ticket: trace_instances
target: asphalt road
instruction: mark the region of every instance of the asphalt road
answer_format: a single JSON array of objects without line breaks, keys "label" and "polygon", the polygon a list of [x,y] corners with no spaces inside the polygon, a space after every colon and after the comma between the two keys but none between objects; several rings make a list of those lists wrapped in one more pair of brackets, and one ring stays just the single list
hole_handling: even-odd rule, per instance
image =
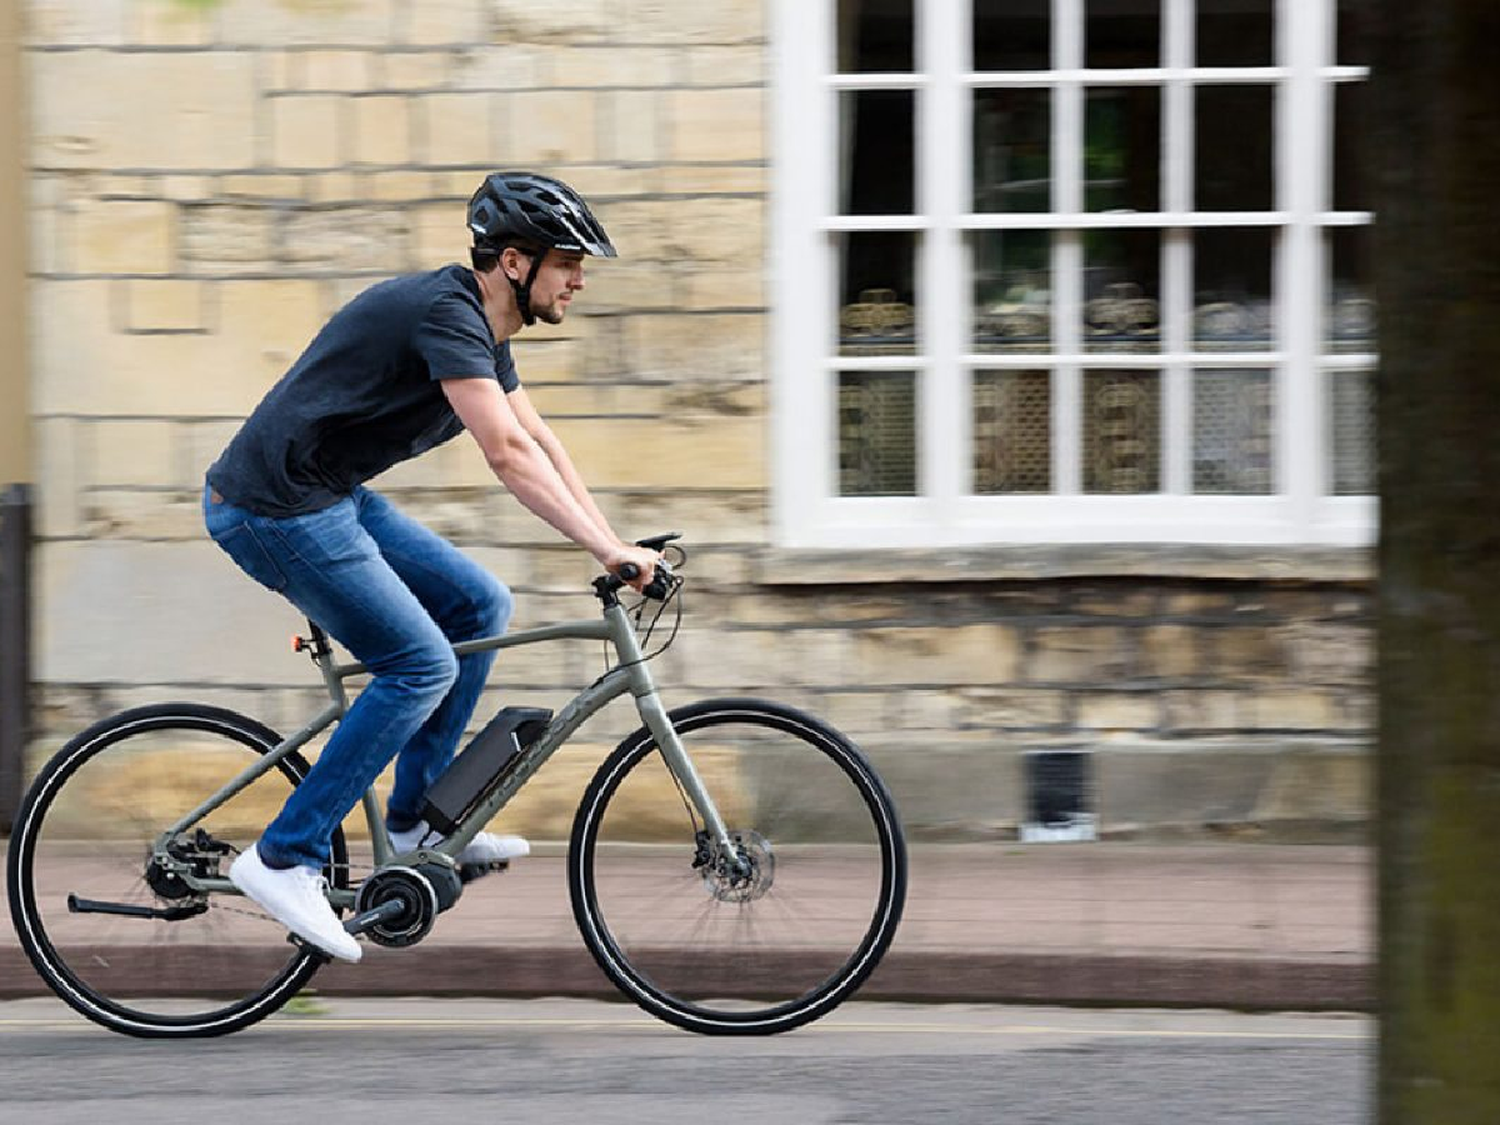
[{"label": "asphalt road", "polygon": [[230,1038],[174,1044],[126,1039],[85,1023],[53,1001],[0,1002],[0,1121],[41,1125],[198,1125],[211,1120],[229,1125],[475,1123],[808,1125],[953,1122],[1019,1125],[1362,1125],[1369,1118],[1373,1024],[1363,1017],[1073,1010],[959,1005],[849,1004],[812,1027],[770,1039],[705,1038],[674,1030],[620,1004],[573,1001],[312,1001],[308,1015],[283,1015]]}]

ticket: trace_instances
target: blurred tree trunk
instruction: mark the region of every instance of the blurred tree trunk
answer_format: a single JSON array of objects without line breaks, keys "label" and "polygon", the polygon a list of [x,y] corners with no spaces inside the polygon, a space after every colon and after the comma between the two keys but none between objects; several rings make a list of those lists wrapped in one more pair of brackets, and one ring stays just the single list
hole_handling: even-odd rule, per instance
[{"label": "blurred tree trunk", "polygon": [[1376,190],[1376,278],[1382,359],[1378,383],[1381,511],[1379,625],[1380,1034],[1380,1125],[1495,1125],[1500,1122],[1500,197],[1500,5],[1491,0],[1368,0],[1373,68],[1370,119],[1365,123]]}]

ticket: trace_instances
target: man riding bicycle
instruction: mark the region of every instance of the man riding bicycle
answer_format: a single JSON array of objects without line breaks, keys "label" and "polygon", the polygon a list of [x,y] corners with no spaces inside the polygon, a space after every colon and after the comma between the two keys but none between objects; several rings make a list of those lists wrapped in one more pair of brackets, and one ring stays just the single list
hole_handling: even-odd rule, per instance
[{"label": "man riding bicycle", "polygon": [[[468,204],[472,268],[455,264],[378,283],[338,311],[257,407],[207,474],[203,508],[209,534],[249,576],[289,600],[369,668],[373,677],[339,724],[313,768],[257,842],[238,857],[228,873],[234,885],[302,939],[331,956],[357,962],[362,951],[325,899],[321,876],[334,830],[393,758],[397,767],[385,819],[397,852],[415,849],[431,835],[420,813],[423,794],[451,760],[493,662],[493,651],[456,658],[452,644],[503,632],[513,609],[510,591],[446,540],[401,513],[365,481],[468,430],[501,483],[539,517],[640,590],[652,579],[659,554],[624,542],[612,531],[562,445],[528,400],[510,353],[509,337],[539,320],[558,325],[584,282],[584,257],[617,255],[605,232],[579,194],[557,180],[527,171],[489,175]],[[458,857],[459,863],[492,863],[528,854],[526,840],[480,833]]]}]

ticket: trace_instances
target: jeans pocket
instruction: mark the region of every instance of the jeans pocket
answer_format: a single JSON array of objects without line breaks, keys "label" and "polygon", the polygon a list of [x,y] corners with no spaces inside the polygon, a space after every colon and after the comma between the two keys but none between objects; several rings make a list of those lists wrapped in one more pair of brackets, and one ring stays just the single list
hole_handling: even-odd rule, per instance
[{"label": "jeans pocket", "polygon": [[243,571],[262,585],[275,592],[282,592],[289,583],[286,575],[266,549],[252,527],[245,523],[240,523],[213,537],[215,541]]}]

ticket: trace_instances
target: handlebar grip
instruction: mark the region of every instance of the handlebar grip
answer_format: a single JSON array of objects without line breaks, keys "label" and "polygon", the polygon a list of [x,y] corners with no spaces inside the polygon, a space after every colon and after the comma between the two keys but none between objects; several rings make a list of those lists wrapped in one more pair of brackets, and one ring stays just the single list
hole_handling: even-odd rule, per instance
[{"label": "handlebar grip", "polygon": [[633,581],[639,576],[639,569],[635,564],[627,562],[623,564],[619,567],[617,572],[619,576],[627,581]]},{"label": "handlebar grip", "polygon": [[[664,600],[668,592],[670,580],[669,573],[662,566],[658,566],[651,581],[642,592],[648,599],[659,601]],[[640,573],[640,569],[634,564],[626,562],[618,568],[617,576],[627,582],[633,582]]]}]

